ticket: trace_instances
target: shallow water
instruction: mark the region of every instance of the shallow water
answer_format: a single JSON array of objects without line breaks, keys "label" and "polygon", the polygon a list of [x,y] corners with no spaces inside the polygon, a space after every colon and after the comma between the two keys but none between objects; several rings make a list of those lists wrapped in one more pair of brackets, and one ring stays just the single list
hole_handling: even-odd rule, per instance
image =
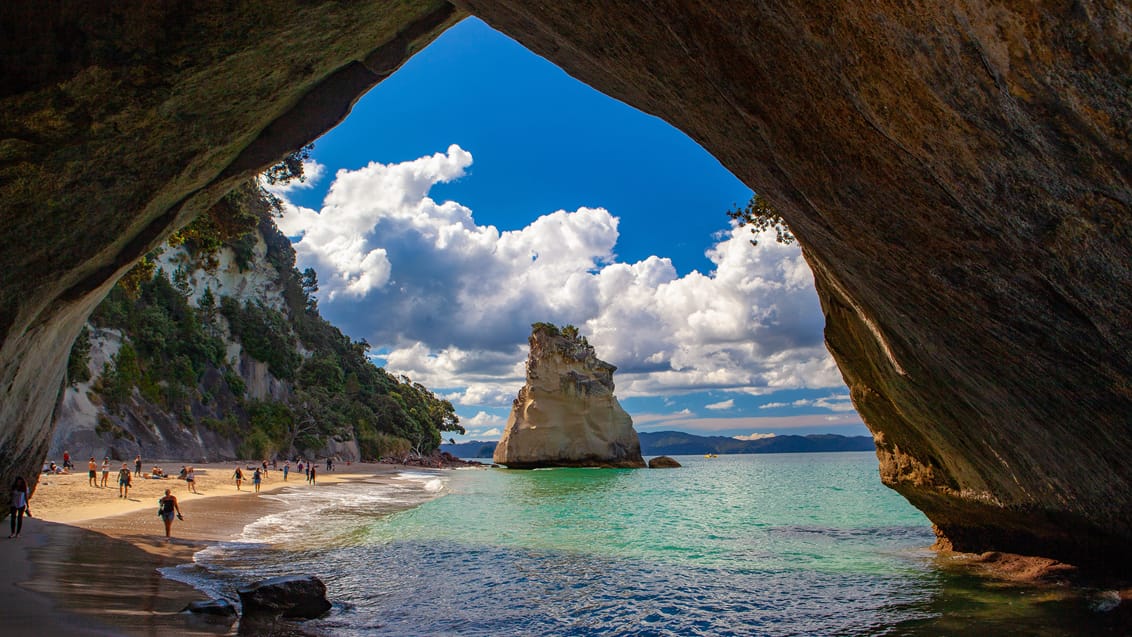
[{"label": "shallow water", "polygon": [[215,595],[231,596],[236,583],[286,573],[314,573],[326,580],[335,610],[312,625],[334,635],[946,635],[958,634],[1049,635],[1124,634],[1125,629],[1103,608],[1104,591],[1067,595],[1062,591],[995,584],[948,568],[927,548],[934,539],[928,521],[906,501],[880,484],[873,453],[839,453],[684,457],[678,470],[470,470],[442,473],[405,473],[394,486],[350,484],[279,494],[290,510],[247,526],[243,540],[198,553],[195,565],[169,572]]}]

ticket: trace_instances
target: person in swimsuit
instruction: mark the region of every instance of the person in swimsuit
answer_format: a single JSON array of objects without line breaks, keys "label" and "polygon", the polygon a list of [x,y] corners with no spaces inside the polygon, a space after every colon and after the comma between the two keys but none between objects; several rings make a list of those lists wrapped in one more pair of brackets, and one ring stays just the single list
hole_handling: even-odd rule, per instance
[{"label": "person in swimsuit", "polygon": [[[97,466],[94,457],[91,457],[88,462],[89,478],[89,482],[90,486],[98,487],[97,476],[96,478]],[[66,465],[63,466],[66,468]]]},{"label": "person in swimsuit", "polygon": [[253,482],[255,493],[260,491],[262,476],[259,468],[256,468],[253,474]]},{"label": "person in swimsuit", "polygon": [[29,490],[26,480],[22,477],[17,477],[14,482],[10,496],[10,508],[11,530],[9,538],[18,538],[22,528],[22,522],[25,512],[30,519],[31,515],[29,505]]},{"label": "person in swimsuit", "polygon": [[241,490],[241,485],[244,478],[241,468],[237,466],[234,473],[234,478],[236,486],[238,491]]},{"label": "person in swimsuit", "polygon": [[135,476],[141,477],[142,462],[140,454],[138,454],[135,459]]},{"label": "person in swimsuit", "polygon": [[195,494],[198,493],[195,486],[195,468],[190,466],[187,469],[185,476],[185,480],[190,491]]},{"label": "person in swimsuit", "polygon": [[132,475],[126,463],[123,463],[118,475],[118,481],[120,492],[120,498],[128,498],[128,491],[131,485],[131,481]]},{"label": "person in swimsuit", "polygon": [[104,457],[101,467],[101,480],[100,487],[108,487],[109,461],[109,457]]},{"label": "person in swimsuit", "polygon": [[164,497],[159,499],[159,514],[163,521],[165,528],[165,536],[167,539],[171,537],[171,528],[174,515],[180,520],[184,519],[180,511],[176,497],[171,495],[171,490],[166,488]]}]

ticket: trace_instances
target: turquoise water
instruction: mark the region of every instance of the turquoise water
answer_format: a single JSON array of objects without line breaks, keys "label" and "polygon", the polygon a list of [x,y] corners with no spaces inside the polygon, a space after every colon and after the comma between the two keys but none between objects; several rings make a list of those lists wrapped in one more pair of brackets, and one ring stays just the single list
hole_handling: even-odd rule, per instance
[{"label": "turquoise water", "polygon": [[935,540],[925,516],[879,482],[873,453],[833,453],[679,457],[685,467],[674,470],[561,469],[529,471],[479,470],[405,473],[393,484],[330,486],[281,494],[290,511],[266,518],[246,528],[244,541],[201,552],[193,571],[178,574],[216,595],[230,595],[235,583],[286,573],[315,573],[327,582],[335,610],[310,626],[331,635],[1061,635],[1124,634],[1125,627],[1103,611],[1106,591],[1064,592],[996,584],[955,572],[926,548]]}]

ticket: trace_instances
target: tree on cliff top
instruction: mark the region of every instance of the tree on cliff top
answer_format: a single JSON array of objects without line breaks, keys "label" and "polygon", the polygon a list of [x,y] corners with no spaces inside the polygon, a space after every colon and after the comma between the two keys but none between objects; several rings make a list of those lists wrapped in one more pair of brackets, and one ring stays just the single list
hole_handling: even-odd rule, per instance
[{"label": "tree on cliff top", "polygon": [[[785,221],[777,210],[764,198],[756,192],[744,208],[736,208],[726,213],[730,218],[738,221],[740,226],[750,226],[752,234],[756,235],[765,230],[772,228],[776,231],[776,242],[788,245],[794,242],[795,238]],[[750,239],[751,245],[757,245],[757,239]]]}]

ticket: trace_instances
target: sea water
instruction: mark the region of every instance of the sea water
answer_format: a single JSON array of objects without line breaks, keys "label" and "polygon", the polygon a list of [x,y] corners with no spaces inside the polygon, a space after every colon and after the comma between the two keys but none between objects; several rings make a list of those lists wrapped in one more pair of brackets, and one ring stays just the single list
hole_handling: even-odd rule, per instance
[{"label": "sea water", "polygon": [[240,541],[210,548],[197,554],[194,565],[168,573],[216,596],[233,597],[236,584],[281,574],[310,573],[323,578],[335,607],[328,616],[307,626],[329,635],[1068,635],[1123,634],[1106,614],[1109,591],[1075,593],[997,583],[952,570],[928,549],[934,540],[928,519],[880,482],[874,453],[828,453],[678,457],[684,467],[670,470],[561,469],[524,471],[493,469],[403,473],[392,481],[321,486],[267,496],[285,501],[288,510],[248,525]]}]

